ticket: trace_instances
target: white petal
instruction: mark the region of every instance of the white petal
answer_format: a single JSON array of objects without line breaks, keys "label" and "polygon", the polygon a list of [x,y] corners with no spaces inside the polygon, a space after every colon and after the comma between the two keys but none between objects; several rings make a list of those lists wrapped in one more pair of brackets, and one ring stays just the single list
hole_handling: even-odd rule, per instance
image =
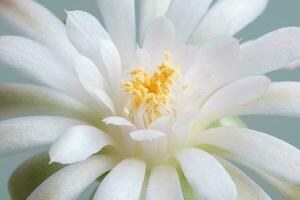
[{"label": "white petal", "polygon": [[118,84],[120,84],[120,80],[122,73],[122,68],[121,59],[118,50],[114,44],[111,41],[107,40],[102,40],[101,43],[101,53],[103,60],[105,66],[108,72],[108,73],[110,80],[111,86],[114,88],[118,88]]},{"label": "white petal", "polygon": [[[111,83],[115,83],[114,81],[120,78],[121,74],[121,67],[120,58],[117,50],[113,43],[110,41],[110,37],[106,31],[99,22],[96,18],[88,13],[81,11],[72,11],[67,13],[68,15],[66,23],[66,28],[68,36],[70,40],[81,53],[91,59],[98,67],[101,73],[106,76]],[[111,60],[115,62],[107,62],[107,60],[109,61]]]},{"label": "white petal", "polygon": [[93,91],[92,90],[91,95],[95,97],[98,102],[104,105],[110,110],[112,114],[115,114],[116,111],[115,110],[114,102],[112,100],[104,90],[97,89]]},{"label": "white petal", "polygon": [[202,199],[213,200],[231,200],[236,199],[237,195],[236,188],[232,180],[228,174],[219,162],[213,157],[207,153],[197,149],[187,149],[176,155],[176,158],[179,162],[185,176],[192,187],[194,192]]},{"label": "white petal", "polygon": [[223,117],[227,114],[225,110],[230,110],[232,108],[248,103],[257,99],[263,95],[267,90],[271,81],[267,77],[263,76],[256,76],[254,77],[250,77],[239,80],[231,83],[218,91],[214,94],[207,100],[203,106],[201,111],[199,117],[203,119],[201,126],[205,127],[214,121],[218,118]]},{"label": "white petal", "polygon": [[220,0],[215,3],[206,16],[200,24],[193,35],[191,41],[194,43],[202,43],[217,36],[224,35],[234,35],[246,26],[253,21],[263,12],[266,7],[268,0]]},{"label": "white petal", "polygon": [[62,169],[51,176],[42,183],[26,200],[46,200],[44,199],[60,200],[77,199],[82,192],[96,179],[104,173],[110,170],[114,166],[115,162],[111,157],[105,156],[94,156],[85,161],[68,166]]},{"label": "white petal", "polygon": [[69,117],[74,118],[93,123],[98,119],[94,112],[84,105],[78,101],[66,95],[56,91],[43,87],[21,84],[2,84],[0,87],[0,119],[6,119],[20,116],[37,115],[56,115]]},{"label": "white petal", "polygon": [[272,136],[255,131],[247,129],[232,128],[226,127],[228,128],[219,128],[207,130],[199,135],[198,142],[202,144],[211,144],[228,151],[234,154],[240,161],[249,163],[271,175],[292,183],[299,184],[300,182],[300,151],[296,148],[289,144]]},{"label": "white petal", "polygon": [[154,140],[157,139],[164,137],[165,137],[165,134],[162,132],[154,130],[149,129],[145,129],[143,130],[139,130],[131,132],[130,135],[131,136],[133,140],[138,141]]},{"label": "white petal", "polygon": [[155,167],[151,170],[151,172],[146,193],[146,200],[184,200],[179,179],[178,175],[175,168],[170,166],[164,165],[160,165]]},{"label": "white petal", "polygon": [[69,127],[80,124],[84,124],[85,123],[73,119],[60,117],[42,116],[36,116],[34,117],[23,117],[1,121],[0,124],[0,157],[1,157],[16,153],[27,149],[49,144],[56,140],[57,137],[65,132]]},{"label": "white petal", "polygon": [[139,16],[138,15],[139,23],[139,38],[140,44],[142,44],[144,40],[144,36],[147,29],[150,24],[157,18],[163,17],[165,14],[168,8],[171,1],[172,0],[150,0],[152,1],[146,0],[139,0]]},{"label": "white petal", "polygon": [[25,33],[28,36],[46,45],[54,50],[63,59],[65,59],[71,68],[73,58],[77,53],[73,46],[70,43],[66,36],[64,24],[48,10],[36,2],[31,0],[25,0],[21,1],[17,0],[0,0],[0,15],[7,19],[13,26],[23,34]]},{"label": "white petal", "polygon": [[169,115],[165,115],[167,116],[163,116],[155,120],[150,124],[149,123],[148,129],[158,130],[163,132],[166,133],[170,132],[172,125],[172,117]]},{"label": "white petal", "polygon": [[289,63],[300,57],[300,28],[296,27],[286,27],[267,34],[259,39],[251,41],[243,45],[242,44],[239,61],[236,66],[226,72],[223,73],[226,81],[230,81],[234,80],[248,76],[254,75],[263,74],[286,67]]},{"label": "white petal", "polygon": [[2,36],[0,39],[0,62],[5,64],[30,78],[40,82],[49,86],[77,97],[81,95],[80,85],[77,80],[75,75],[63,65],[59,62],[55,55],[46,47],[39,43],[25,38],[14,36]]},{"label": "white petal", "polygon": [[186,42],[186,41],[195,29],[198,24],[207,11],[209,7],[212,2],[212,0],[191,0],[187,2],[186,1],[178,0],[173,0],[166,15],[169,19],[173,22],[177,36],[178,40],[182,42]]},{"label": "white petal", "polygon": [[110,124],[118,126],[126,126],[135,127],[131,122],[126,119],[122,117],[112,116],[113,117],[108,117],[103,119],[103,121],[106,125],[110,125]]},{"label": "white petal", "polygon": [[97,89],[104,89],[105,87],[105,83],[104,79],[102,75],[97,68],[93,62],[86,57],[82,56],[77,56],[79,57],[75,58],[75,68],[80,81],[85,90],[89,92],[94,90]]},{"label": "white petal", "polygon": [[279,82],[277,83],[272,83],[269,88],[267,92],[261,97],[255,101],[249,103],[241,106],[239,106],[227,111],[227,115],[258,115],[256,114],[263,115],[276,115],[285,116],[300,117],[300,83],[296,82]]},{"label": "white petal", "polygon": [[135,11],[135,0],[97,0],[101,14],[104,20],[105,25],[111,37],[120,51],[121,56],[123,61],[125,59],[125,66],[129,61],[127,60],[131,59],[134,54],[136,47],[136,34]]},{"label": "white petal", "polygon": [[192,50],[198,53],[194,55],[197,59],[192,63],[187,72],[184,76],[185,81],[189,83],[193,82],[199,86],[203,85],[203,89],[205,89],[209,92],[213,92],[220,85],[215,86],[217,79],[223,79],[224,75],[223,71],[226,70],[236,63],[237,59],[239,55],[240,48],[239,41],[234,38],[226,36],[222,36],[224,37],[219,37],[212,40],[200,46],[199,50]]},{"label": "white petal", "polygon": [[164,157],[165,157],[167,150],[167,141],[166,134],[162,132],[155,130],[147,129],[141,130],[142,129],[130,132],[130,136],[132,140],[136,143],[136,149],[138,149],[138,153],[146,160],[154,160],[152,159],[158,160]]},{"label": "white petal", "polygon": [[175,30],[173,25],[171,21],[164,17],[162,18],[156,19],[149,27],[146,32],[144,41],[143,46],[143,48],[147,50],[152,58],[153,61],[152,65],[155,65],[159,63],[163,58],[163,52],[172,50],[174,45]]},{"label": "white petal", "polygon": [[142,188],[146,168],[145,164],[141,161],[133,159],[128,159],[121,162],[114,168],[112,170],[104,179],[101,183],[94,196],[94,200],[134,200],[139,200]]},{"label": "white petal", "polygon": [[91,126],[85,125],[77,125],[79,126],[74,126],[70,128],[67,132],[63,134],[54,142],[49,151],[50,158],[51,162],[57,162],[63,164],[68,164],[84,160],[96,153],[106,146],[113,145],[113,142],[108,135],[99,129]]},{"label": "white petal", "polygon": [[237,200],[271,200],[271,198],[252,180],[249,177],[236,167],[227,161],[222,159],[218,159],[218,160],[223,166],[229,174],[233,180],[237,188],[238,196]]},{"label": "white petal", "polygon": [[294,185],[277,179],[257,169],[258,168],[250,167],[256,172],[265,179],[266,179],[269,184],[277,191],[279,192],[284,199],[289,200],[298,200],[300,195],[300,184]]}]

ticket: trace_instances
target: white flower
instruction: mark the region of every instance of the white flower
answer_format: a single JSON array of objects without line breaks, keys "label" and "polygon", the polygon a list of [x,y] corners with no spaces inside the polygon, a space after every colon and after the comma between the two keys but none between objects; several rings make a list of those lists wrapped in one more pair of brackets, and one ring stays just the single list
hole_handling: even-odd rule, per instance
[{"label": "white flower", "polygon": [[[137,200],[141,198],[149,200],[174,200],[191,199],[187,195],[193,194],[198,198],[210,200],[257,199],[271,199],[268,195],[248,177],[223,158],[232,159],[251,168],[265,178],[287,199],[297,199],[300,194],[300,153],[298,149],[269,135],[245,128],[233,127],[224,127],[224,117],[255,114],[300,116],[300,84],[296,82],[271,83],[264,74],[287,66],[300,57],[300,29],[295,27],[283,28],[241,45],[238,40],[231,37],[261,14],[268,0],[219,0],[209,10],[212,0],[138,0],[136,5],[134,0],[98,0],[105,28],[91,15],[82,11],[67,12],[66,26],[44,8],[31,0],[0,0],[0,13],[19,30],[32,39],[16,36],[0,36],[0,61],[45,86],[38,86],[19,84],[0,85],[1,117],[7,119],[0,122],[0,155],[5,156],[34,147],[53,143],[49,151],[51,162],[69,164],[48,178],[29,195],[28,200],[54,199],[58,200],[76,199],[85,188],[99,177],[109,171],[96,191],[94,200]],[[219,120],[220,127],[212,128],[212,124]],[[191,187],[193,192],[187,192]]]}]

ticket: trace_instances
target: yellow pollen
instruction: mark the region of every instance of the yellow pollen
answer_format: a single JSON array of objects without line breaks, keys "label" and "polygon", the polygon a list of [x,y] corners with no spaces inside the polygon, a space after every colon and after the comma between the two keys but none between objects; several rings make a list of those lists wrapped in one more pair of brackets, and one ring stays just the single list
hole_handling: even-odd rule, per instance
[{"label": "yellow pollen", "polygon": [[[122,84],[123,90],[131,94],[132,98],[132,106],[135,110],[144,105],[148,119],[149,122],[153,121],[154,117],[158,117],[161,116],[161,107],[169,104],[170,100],[170,93],[176,77],[178,75],[178,71],[176,68],[172,67],[169,61],[171,56],[170,52],[164,52],[164,60],[157,66],[158,68],[154,74],[150,74],[141,67],[134,70],[130,73],[132,79]],[[126,109],[125,113],[128,113],[128,109]]]}]

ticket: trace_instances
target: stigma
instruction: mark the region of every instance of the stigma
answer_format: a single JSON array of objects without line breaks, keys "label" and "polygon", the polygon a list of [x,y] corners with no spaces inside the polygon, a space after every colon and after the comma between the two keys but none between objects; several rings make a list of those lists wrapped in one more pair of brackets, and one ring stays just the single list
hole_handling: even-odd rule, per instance
[{"label": "stigma", "polygon": [[122,85],[123,90],[131,95],[131,106],[133,111],[137,110],[142,107],[144,107],[147,120],[146,120],[149,124],[156,118],[160,117],[162,114],[162,110],[171,102],[170,95],[171,91],[174,84],[179,73],[177,68],[172,66],[170,63],[171,53],[166,51],[164,54],[164,60],[157,65],[157,69],[152,75],[144,69],[145,68],[140,67],[130,72],[131,80],[124,82]]}]

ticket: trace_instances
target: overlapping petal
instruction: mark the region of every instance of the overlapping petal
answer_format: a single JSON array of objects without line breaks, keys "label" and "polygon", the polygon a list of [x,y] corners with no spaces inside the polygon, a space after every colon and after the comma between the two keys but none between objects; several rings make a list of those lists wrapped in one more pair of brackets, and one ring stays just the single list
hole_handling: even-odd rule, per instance
[{"label": "overlapping petal", "polygon": [[57,172],[45,180],[26,200],[37,200],[52,199],[59,200],[74,199],[78,198],[81,193],[95,180],[101,175],[106,172],[110,170],[115,164],[115,160],[108,156],[94,156],[82,162],[77,163],[66,167]]},{"label": "overlapping petal", "polygon": [[266,7],[268,0],[218,0],[209,11],[205,17],[201,22],[197,28],[191,39],[192,42],[197,44],[202,43],[215,37],[223,35],[234,35],[246,26],[253,21],[263,12]]},{"label": "overlapping petal", "polygon": [[202,133],[198,137],[198,143],[213,145],[223,149],[229,152],[233,153],[233,157],[243,163],[253,165],[264,172],[287,182],[295,184],[299,184],[300,180],[300,151],[295,147],[281,140],[269,135],[248,129],[246,129],[223,127],[225,128],[217,128],[208,130]]},{"label": "overlapping petal", "polygon": [[80,121],[69,118],[49,116],[35,116],[33,117],[23,117],[1,121],[0,124],[0,155],[1,157],[16,153],[27,149],[49,144],[55,141],[59,135],[63,134],[69,127],[80,124],[86,124]]},{"label": "overlapping petal", "polygon": [[73,163],[84,160],[88,158],[92,155],[98,152],[103,148],[110,145],[113,145],[114,143],[110,137],[105,133],[99,129],[91,126],[85,125],[77,125],[79,126],[74,126],[68,129],[65,133],[58,137],[51,147],[49,151],[51,162],[56,162],[64,164],[68,164]]},{"label": "overlapping petal", "polygon": [[145,163],[139,160],[133,159],[127,159],[120,162],[104,179],[100,185],[94,196],[94,200],[129,200],[127,199],[134,200],[139,200],[142,191],[142,187],[144,179],[146,167]]},{"label": "overlapping petal", "polygon": [[229,200],[236,199],[237,193],[235,185],[233,181],[229,175],[218,161],[214,157],[207,153],[197,149],[190,148],[183,151],[176,155],[176,158],[180,164],[184,174],[192,188],[199,198],[210,200]]}]

